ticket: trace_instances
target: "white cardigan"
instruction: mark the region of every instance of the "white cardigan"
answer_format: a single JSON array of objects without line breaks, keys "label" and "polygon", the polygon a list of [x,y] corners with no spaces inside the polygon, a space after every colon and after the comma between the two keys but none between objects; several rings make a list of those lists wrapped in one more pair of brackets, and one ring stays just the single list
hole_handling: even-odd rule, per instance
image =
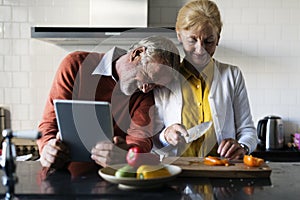
[{"label": "white cardigan", "polygon": [[[209,102],[212,114],[213,121],[218,144],[224,139],[229,138],[233,138],[237,139],[239,143],[243,143],[249,147],[249,152],[255,151],[258,141],[256,129],[253,122],[247,93],[243,76],[239,68],[237,67],[222,63],[215,60],[214,65],[214,70],[213,79],[209,94]],[[155,103],[159,118],[157,128],[162,130],[159,137],[154,137],[154,146],[153,150],[161,149],[164,146],[168,145],[163,136],[165,128],[175,123],[182,123],[181,114],[183,101],[180,81],[176,81],[174,81],[165,88],[154,90]]]}]

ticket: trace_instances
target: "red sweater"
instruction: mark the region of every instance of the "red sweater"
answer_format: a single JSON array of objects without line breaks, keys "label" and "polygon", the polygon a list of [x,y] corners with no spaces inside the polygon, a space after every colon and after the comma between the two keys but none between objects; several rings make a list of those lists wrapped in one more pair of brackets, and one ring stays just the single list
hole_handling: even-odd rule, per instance
[{"label": "red sweater", "polygon": [[111,76],[97,75],[92,75],[92,73],[95,69],[104,55],[104,54],[84,52],[73,52],[65,57],[61,63],[55,76],[49,96],[47,100],[42,119],[39,128],[42,134],[42,138],[37,141],[40,153],[48,140],[56,137],[58,130],[53,102],[54,99],[68,99],[87,100],[106,101],[111,103],[114,122],[114,136],[122,136],[128,144],[134,144],[140,146],[144,152],[149,152],[152,147],[152,143],[151,138],[153,134],[153,123],[150,116],[153,116],[154,109],[154,98],[152,92],[146,93],[138,92],[129,97],[120,92],[119,86],[112,78]]}]

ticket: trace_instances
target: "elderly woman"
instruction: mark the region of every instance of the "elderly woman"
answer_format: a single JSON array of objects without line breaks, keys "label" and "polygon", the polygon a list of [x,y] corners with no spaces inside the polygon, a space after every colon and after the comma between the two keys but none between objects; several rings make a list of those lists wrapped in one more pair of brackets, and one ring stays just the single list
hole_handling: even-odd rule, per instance
[{"label": "elderly woman", "polygon": [[[214,2],[207,0],[199,0],[189,2],[180,9],[177,18],[176,27],[177,37],[182,46],[185,53],[185,57],[180,66],[180,72],[182,75],[180,85],[181,90],[176,89],[176,83],[169,87],[172,91],[169,96],[177,103],[166,104],[165,98],[156,94],[156,104],[165,108],[165,112],[160,114],[165,127],[157,139],[155,143],[159,153],[167,155],[202,157],[209,155],[220,156],[232,159],[239,158],[246,154],[250,153],[256,148],[258,140],[252,118],[244,79],[239,68],[235,66],[219,62],[213,58],[214,53],[219,42],[222,28],[222,23],[220,13],[217,6]],[[182,136],[189,136],[186,130],[198,124],[211,121],[212,124],[205,134],[193,142],[189,146],[185,144],[183,150],[179,147],[185,143]]]}]

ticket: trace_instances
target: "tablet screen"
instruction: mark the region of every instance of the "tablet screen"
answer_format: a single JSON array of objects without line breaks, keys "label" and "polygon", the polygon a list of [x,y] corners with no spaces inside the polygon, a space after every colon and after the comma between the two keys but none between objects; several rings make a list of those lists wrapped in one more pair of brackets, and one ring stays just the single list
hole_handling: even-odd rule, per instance
[{"label": "tablet screen", "polygon": [[91,155],[91,149],[95,146],[97,142],[107,140],[111,141],[113,134],[113,129],[111,111],[111,107],[109,102],[95,101],[66,100],[65,100],[54,100],[55,111],[59,130],[61,134],[62,139],[68,146],[70,150],[71,160],[78,162],[83,162],[92,161],[90,157]]}]

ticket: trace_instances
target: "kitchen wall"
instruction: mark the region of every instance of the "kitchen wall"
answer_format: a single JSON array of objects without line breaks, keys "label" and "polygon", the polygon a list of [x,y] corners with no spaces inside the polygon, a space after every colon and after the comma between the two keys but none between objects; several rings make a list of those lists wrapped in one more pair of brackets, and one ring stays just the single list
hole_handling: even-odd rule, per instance
[{"label": "kitchen wall", "polygon": [[[216,0],[222,14],[224,25],[219,46],[215,56],[219,60],[240,66],[245,76],[255,123],[265,115],[273,114],[281,116],[285,122],[285,135],[300,131],[300,41],[300,1],[293,0]],[[80,46],[64,47],[30,38],[30,27],[34,25],[89,25],[89,0],[0,0],[0,106],[4,107],[11,112],[11,127],[15,130],[36,128],[41,118],[43,109],[54,74],[62,58],[70,51],[83,49],[88,50],[93,50],[94,46]],[[180,6],[188,0],[149,0],[149,25],[154,26],[174,26],[176,14]]]}]

